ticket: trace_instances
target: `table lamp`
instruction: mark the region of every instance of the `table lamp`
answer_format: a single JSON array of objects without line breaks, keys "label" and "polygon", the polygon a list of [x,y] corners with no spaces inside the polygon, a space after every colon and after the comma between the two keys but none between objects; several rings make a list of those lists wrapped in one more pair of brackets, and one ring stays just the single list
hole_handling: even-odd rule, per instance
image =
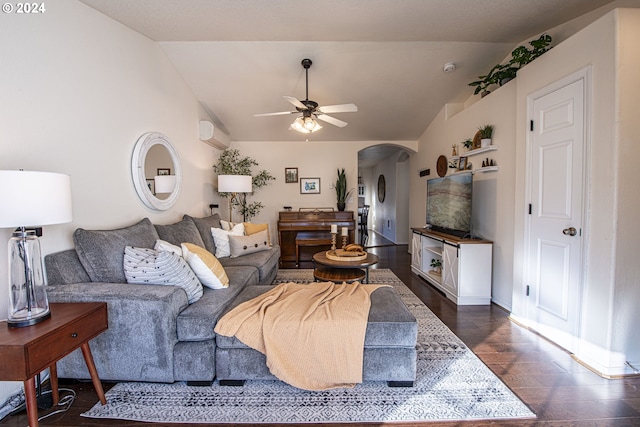
[{"label": "table lamp", "polygon": [[175,188],[177,179],[176,175],[159,175],[154,177],[154,186],[156,194],[163,194],[167,193],[169,194],[173,192]]},{"label": "table lamp", "polygon": [[0,228],[17,228],[8,243],[9,267],[10,303],[7,323],[9,327],[25,327],[41,322],[51,316],[45,287],[45,280],[39,241],[34,227],[38,226],[65,223],[72,220],[71,188],[69,175],[45,172],[0,170]]},{"label": "table lamp", "polygon": [[252,192],[252,175],[218,175],[218,193],[231,193],[231,198],[229,202],[229,222],[232,222],[232,208],[237,199],[237,193],[248,193]]}]

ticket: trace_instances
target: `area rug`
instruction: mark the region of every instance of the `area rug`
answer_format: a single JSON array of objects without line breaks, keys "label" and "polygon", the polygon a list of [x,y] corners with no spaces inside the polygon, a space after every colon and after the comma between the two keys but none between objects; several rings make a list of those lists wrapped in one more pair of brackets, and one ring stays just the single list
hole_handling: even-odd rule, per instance
[{"label": "area rug", "polygon": [[[86,417],[169,423],[239,423],[248,424],[271,423],[405,422],[536,418],[534,414],[438,318],[388,269],[371,269],[369,282],[391,284],[418,321],[418,345],[417,380],[413,388],[389,388],[385,382],[366,382],[353,388],[314,392],[301,390],[278,381],[247,381],[243,387],[221,387],[216,382],[210,387],[188,386],[184,383],[164,384],[140,383],[118,383],[106,393],[108,404],[103,406],[99,403],[82,415]],[[292,281],[302,283],[313,281],[312,270],[280,270],[275,283]]]}]

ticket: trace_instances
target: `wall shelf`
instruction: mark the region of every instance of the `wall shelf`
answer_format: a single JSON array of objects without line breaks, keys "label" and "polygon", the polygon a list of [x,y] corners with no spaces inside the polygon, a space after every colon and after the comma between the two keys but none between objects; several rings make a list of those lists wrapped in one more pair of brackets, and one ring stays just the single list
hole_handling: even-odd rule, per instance
[{"label": "wall shelf", "polygon": [[476,149],[465,152],[464,155],[460,156],[453,156],[449,157],[449,160],[457,160],[461,157],[470,157],[488,152],[497,150],[499,146],[493,145],[489,145],[491,146]]}]

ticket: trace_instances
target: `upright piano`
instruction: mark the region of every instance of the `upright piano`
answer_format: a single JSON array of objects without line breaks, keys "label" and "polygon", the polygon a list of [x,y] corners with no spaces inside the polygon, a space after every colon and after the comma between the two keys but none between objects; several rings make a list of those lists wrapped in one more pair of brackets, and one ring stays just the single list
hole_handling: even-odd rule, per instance
[{"label": "upright piano", "polygon": [[329,209],[302,208],[297,211],[279,211],[278,229],[279,243],[281,251],[280,268],[309,268],[313,267],[312,255],[317,252],[330,249],[330,244],[319,246],[300,246],[298,250],[299,263],[296,254],[296,236],[300,233],[315,232],[326,237],[330,241],[330,226],[334,224],[338,226],[337,247],[341,247],[342,238],[341,234],[343,226],[348,228],[348,242],[353,244],[355,233],[355,221],[353,211],[336,211]]}]

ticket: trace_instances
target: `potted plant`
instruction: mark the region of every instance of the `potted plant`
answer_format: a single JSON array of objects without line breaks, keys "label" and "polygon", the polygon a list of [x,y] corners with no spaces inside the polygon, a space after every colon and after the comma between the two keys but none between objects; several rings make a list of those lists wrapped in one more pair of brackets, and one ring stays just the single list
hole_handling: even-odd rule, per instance
[{"label": "potted plant", "polygon": [[490,145],[491,145],[493,130],[494,129],[493,125],[486,125],[479,128],[480,135],[481,139],[481,147],[486,147]]},{"label": "potted plant", "polygon": [[[214,172],[224,175],[252,175],[252,185],[254,192],[248,195],[253,195],[255,190],[268,185],[270,181],[276,179],[268,171],[264,170],[259,171],[256,175],[253,175],[251,168],[258,165],[257,161],[250,157],[240,158],[240,152],[236,149],[226,149],[221,154],[217,163],[213,166]],[[250,221],[253,217],[257,216],[264,206],[261,202],[256,201],[252,202],[247,202],[247,193],[243,193],[237,198],[232,198],[234,207],[238,207],[244,221]],[[226,198],[232,195],[228,193],[219,193],[221,197]]]},{"label": "potted plant", "polygon": [[471,150],[473,143],[472,139],[469,138],[464,141],[461,142],[461,143],[467,150]]},{"label": "potted plant", "polygon": [[346,202],[353,190],[354,189],[347,191],[347,184],[345,170],[343,167],[342,170],[337,169],[338,177],[335,186],[337,198],[337,206],[339,211],[344,211],[346,206]]},{"label": "potted plant", "polygon": [[442,262],[440,259],[432,259],[431,262],[430,267],[431,265],[432,271],[436,274],[441,274],[441,270]]}]

